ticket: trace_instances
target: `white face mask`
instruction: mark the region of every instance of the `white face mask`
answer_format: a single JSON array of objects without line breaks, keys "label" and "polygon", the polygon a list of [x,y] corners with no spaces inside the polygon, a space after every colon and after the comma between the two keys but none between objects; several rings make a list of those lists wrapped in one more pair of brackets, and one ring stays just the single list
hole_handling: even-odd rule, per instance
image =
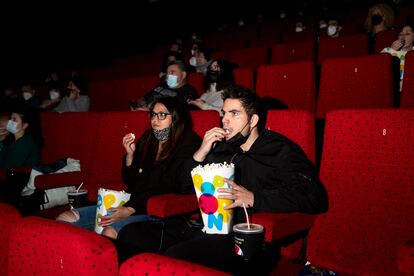
[{"label": "white face mask", "polygon": [[295,29],[296,32],[302,32],[303,31],[303,27],[297,26]]},{"label": "white face mask", "polygon": [[189,63],[190,65],[195,67],[197,64],[196,56],[195,58],[194,56],[190,58]]},{"label": "white face mask", "polygon": [[33,93],[27,92],[23,92],[23,97],[26,101],[30,99],[30,97],[31,99],[33,95],[31,94]]},{"label": "white face mask", "polygon": [[328,26],[327,30],[327,34],[330,36],[334,36],[337,32],[337,26],[331,25],[329,26]]},{"label": "white face mask", "polygon": [[59,99],[60,93],[55,90],[51,90],[49,93],[50,98],[51,100],[55,100]]},{"label": "white face mask", "polygon": [[327,27],[327,23],[325,22],[320,22],[320,26],[319,24],[320,29],[322,29]]},{"label": "white face mask", "polygon": [[11,120],[9,120],[7,124],[6,128],[10,133],[15,134],[18,132],[17,125],[17,123]]}]

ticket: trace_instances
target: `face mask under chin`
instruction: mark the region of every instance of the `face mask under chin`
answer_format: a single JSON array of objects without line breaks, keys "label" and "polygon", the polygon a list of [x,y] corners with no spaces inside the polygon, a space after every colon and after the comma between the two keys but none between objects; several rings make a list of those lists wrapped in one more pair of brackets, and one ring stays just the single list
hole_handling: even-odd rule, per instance
[{"label": "face mask under chin", "polygon": [[158,130],[156,129],[152,129],[153,131],[153,133],[157,140],[161,141],[165,141],[168,140],[170,131],[170,127],[169,127],[162,129]]},{"label": "face mask under chin", "polygon": [[233,147],[239,147],[244,144],[247,140],[249,136],[250,135],[244,136],[240,133],[242,132],[238,132],[235,136],[230,139],[225,141],[225,142]]}]

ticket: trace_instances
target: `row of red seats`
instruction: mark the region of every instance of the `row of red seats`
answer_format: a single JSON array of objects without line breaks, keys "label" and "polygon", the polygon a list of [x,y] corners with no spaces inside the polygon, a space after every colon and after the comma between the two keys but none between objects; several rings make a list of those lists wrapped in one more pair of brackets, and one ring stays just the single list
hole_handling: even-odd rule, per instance
[{"label": "row of red seats", "polygon": [[[412,184],[414,177],[414,110],[394,109],[382,109],[378,110],[345,110],[332,112],[327,115],[320,174],[329,195],[330,207],[328,213],[318,216],[313,226],[313,219],[305,229],[311,227],[307,247],[307,258],[312,264],[347,275],[411,275],[414,271],[414,242],[412,230],[414,226],[414,209]],[[40,267],[46,271],[60,269],[66,264],[66,260],[75,256],[55,253],[50,255],[53,261],[49,263],[45,262],[46,249],[50,250],[51,242],[46,246],[38,246],[43,252],[39,255],[33,245],[40,244],[36,238],[45,236],[33,233],[46,221],[29,218],[26,223],[12,231],[31,234],[17,234],[10,244],[3,241],[1,248],[12,247],[9,251],[20,250],[8,262],[12,275],[34,270]],[[312,115],[295,111],[276,111],[270,116],[275,120],[267,122],[269,127],[286,135],[299,143],[308,155],[314,146],[312,138],[313,124]],[[277,240],[282,236],[299,230],[307,215],[296,221],[297,227],[291,226],[291,215],[264,214],[254,217],[255,221],[266,226],[266,242]],[[285,252],[275,271],[275,275],[295,275],[302,266],[293,264],[290,258],[291,254]],[[62,240],[64,236],[61,231],[70,232],[74,235],[90,235],[85,233],[71,230],[55,231],[56,227],[65,227],[52,223],[46,232]],[[101,244],[97,235],[83,252],[98,255],[100,251],[95,247]],[[84,267],[96,269],[102,261],[89,256]],[[128,273],[134,273],[143,267],[128,263]],[[136,257],[138,261],[146,258],[146,265],[150,265],[149,257]],[[157,260],[158,268],[162,269],[165,260]],[[273,216],[280,216],[273,220],[273,225],[266,223]],[[106,254],[113,257],[112,249],[107,249]],[[163,218],[162,209],[159,214],[149,213]],[[76,243],[81,237],[69,241]],[[105,126],[109,125],[114,121],[106,121]],[[77,270],[76,265],[67,269]],[[195,265],[196,272],[201,267]],[[158,208],[147,208],[154,211]],[[89,251],[89,246],[95,246]],[[0,250],[4,254],[8,251]],[[3,254],[1,260],[6,259]],[[110,265],[110,261],[103,262]]]},{"label": "row of red seats", "polygon": [[[324,118],[327,111],[348,108],[380,108],[393,107],[394,101],[395,78],[393,76],[393,60],[389,54],[382,54],[349,58],[342,58],[326,60],[322,65],[322,67],[318,97],[316,97],[315,72],[314,62],[308,61],[285,64],[260,66],[257,71],[257,76],[255,81],[255,71],[249,68],[240,68],[235,70],[236,83],[250,88],[254,88],[259,96],[275,98],[286,104],[289,109],[297,109],[315,113],[318,118]],[[95,111],[124,110],[128,109],[127,100],[139,97],[159,80],[155,77],[137,77],[133,78],[90,82],[89,86],[91,101],[91,109]],[[409,52],[406,57],[405,72],[406,77],[401,95],[401,107],[414,107],[414,82],[412,77],[414,73],[414,52]],[[202,86],[203,77],[199,74],[190,74],[189,82],[198,87]]]},{"label": "row of red seats", "polygon": [[93,232],[74,226],[38,217],[28,217],[22,218],[18,211],[5,203],[0,202],[0,230],[1,234],[0,241],[0,275],[78,275],[82,276],[101,275],[109,276],[128,275],[179,275],[190,272],[194,275],[228,275],[208,268],[178,260],[149,253],[138,255],[132,258],[118,267],[117,253],[115,247],[111,241]]}]

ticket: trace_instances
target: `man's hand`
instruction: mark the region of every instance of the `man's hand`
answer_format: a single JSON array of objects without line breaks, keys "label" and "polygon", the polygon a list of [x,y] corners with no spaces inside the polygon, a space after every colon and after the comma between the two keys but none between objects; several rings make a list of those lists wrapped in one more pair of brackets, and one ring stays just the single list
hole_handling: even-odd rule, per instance
[{"label": "man's hand", "polygon": [[221,128],[216,127],[212,129],[211,129],[205,133],[202,143],[199,149],[195,152],[193,156],[194,160],[198,161],[199,162],[203,162],[205,158],[210,151],[213,147],[214,143],[218,141],[220,141],[224,138],[226,134],[225,130]]},{"label": "man's hand", "polygon": [[244,203],[246,207],[253,207],[254,201],[254,193],[241,186],[236,184],[235,182],[226,178],[225,177],[224,181],[232,186],[232,188],[220,188],[217,190],[219,194],[219,198],[229,199],[235,201],[233,203],[223,208],[226,209],[231,209],[237,207],[243,207],[243,203]]}]

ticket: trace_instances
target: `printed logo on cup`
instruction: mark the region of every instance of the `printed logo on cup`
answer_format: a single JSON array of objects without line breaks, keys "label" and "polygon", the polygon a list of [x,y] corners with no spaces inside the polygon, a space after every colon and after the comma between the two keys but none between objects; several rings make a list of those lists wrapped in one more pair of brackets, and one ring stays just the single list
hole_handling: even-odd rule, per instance
[{"label": "printed logo on cup", "polygon": [[232,188],[229,184],[224,181],[224,178],[233,179],[234,177],[234,164],[219,164],[211,163],[213,164],[208,164],[203,167],[199,166],[193,169],[191,173],[198,200],[199,206],[201,212],[204,225],[203,231],[207,233],[224,234],[230,233],[232,228],[233,210],[224,210],[224,207],[230,205],[232,200],[218,198],[217,188]]}]

